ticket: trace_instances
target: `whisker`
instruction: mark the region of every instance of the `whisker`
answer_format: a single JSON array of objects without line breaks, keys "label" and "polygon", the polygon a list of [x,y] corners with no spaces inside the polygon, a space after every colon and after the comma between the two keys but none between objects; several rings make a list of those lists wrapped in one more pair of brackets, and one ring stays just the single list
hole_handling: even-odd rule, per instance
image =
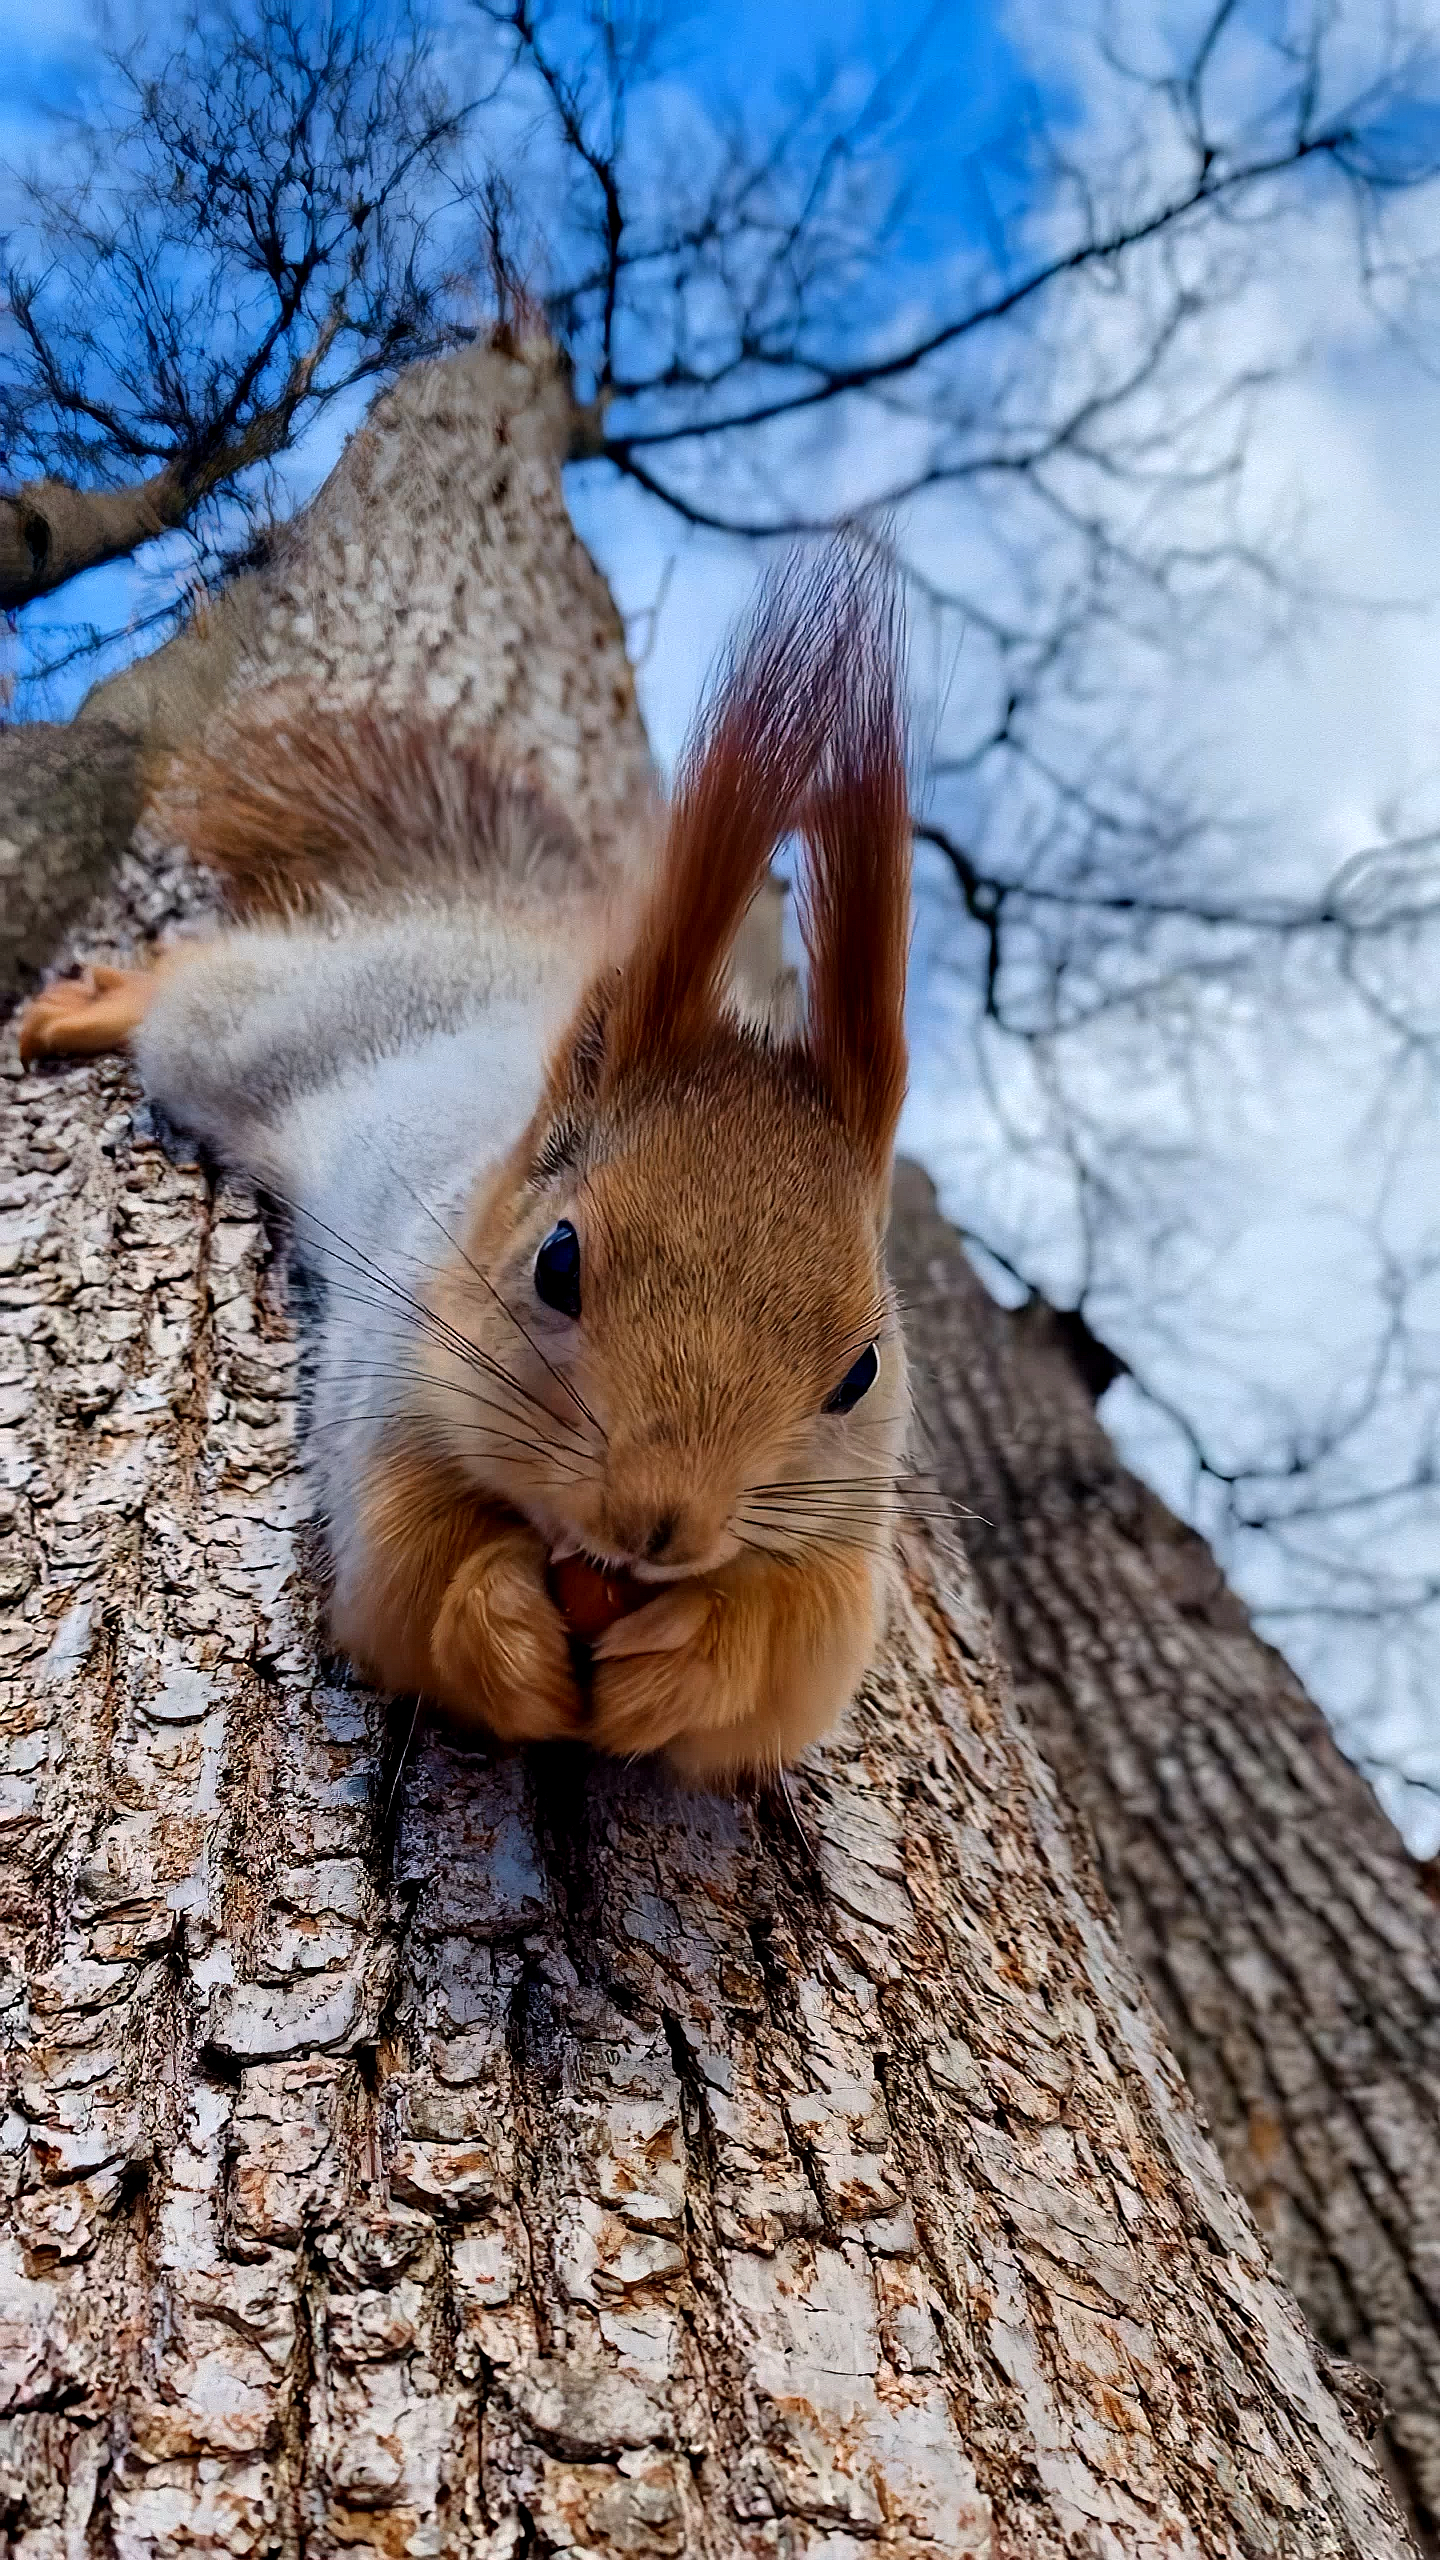
[{"label": "whisker", "polygon": [[410,1752],[414,1742],[424,1704],[423,1697],[417,1693],[409,1731],[394,1773],[379,1827],[382,1835],[388,1828],[390,1816]]},{"label": "whisker", "polygon": [[814,1844],[805,1828],[792,1795],[786,1771],[777,1754],[775,1773],[779,1788],[798,1834],[808,1854],[813,1860],[816,1855]]},{"label": "whisker", "polygon": [[785,1525],[786,1520],[806,1524],[869,1527],[882,1527],[902,1520],[909,1515],[899,1510],[825,1509],[819,1506],[798,1504],[776,1504],[736,1510],[736,1516],[746,1518],[755,1526]]},{"label": "whisker", "polygon": [[743,1512],[752,1528],[777,1528],[781,1531],[801,1531],[809,1536],[833,1536],[841,1531],[874,1531],[876,1538],[894,1540],[894,1532],[908,1521],[919,1524],[928,1521],[929,1528],[946,1528],[942,1517],[908,1510],[774,1510]]},{"label": "whisker", "polygon": [[426,1204],[392,1164],[391,1170],[424,1214],[428,1216],[512,1324],[548,1372],[572,1399],[586,1419],[604,1440],[606,1436],[597,1419],[571,1382],[548,1359],[543,1350],[488,1277],[473,1260],[463,1245],[450,1233],[436,1212]]},{"label": "whisker", "polygon": [[[457,1396],[478,1409],[495,1414],[517,1426],[517,1436],[526,1447],[542,1447],[558,1461],[563,1461],[578,1473],[594,1472],[580,1465],[582,1452],[572,1447],[558,1447],[543,1433],[536,1432],[532,1425],[526,1433],[527,1416],[505,1403],[486,1396],[470,1385],[433,1376],[430,1372],[384,1363],[350,1364],[344,1368],[328,1367],[323,1376],[342,1384],[359,1379],[391,1377]],[[490,1431],[491,1425],[479,1426]]]},{"label": "whisker", "polygon": [[[774,1524],[771,1539],[761,1538],[759,1543],[766,1553],[793,1555],[809,1546],[834,1546],[847,1547],[879,1557],[887,1557],[891,1551],[889,1546],[863,1536],[838,1524],[818,1523],[791,1525],[780,1522]],[[749,1524],[764,1528],[772,1524]]]},{"label": "whisker", "polygon": [[873,1478],[831,1480],[795,1479],[788,1483],[745,1487],[745,1500],[766,1508],[778,1504],[788,1507],[803,1506],[818,1511],[882,1511],[888,1516],[949,1518],[957,1515],[980,1518],[940,1487],[918,1480]]},{"label": "whisker", "polygon": [[[570,1469],[562,1469],[553,1455],[514,1435],[495,1432],[487,1426],[479,1426],[482,1451],[497,1451],[497,1444],[507,1444],[514,1454],[509,1463],[518,1458],[528,1458],[535,1464],[540,1484],[571,1492],[581,1485],[594,1479]],[[394,1410],[390,1407],[380,1407],[341,1417],[333,1417],[307,1425],[301,1437],[304,1443],[342,1430],[350,1423],[377,1423],[394,1421]],[[488,1488],[477,1483],[475,1491],[486,1498],[505,1499],[498,1489],[492,1496]]]},{"label": "whisker", "polygon": [[824,1503],[758,1503],[746,1506],[745,1517],[757,1522],[777,1521],[855,1521],[860,1526],[879,1526],[886,1521],[903,1521],[911,1516],[903,1510],[861,1510],[861,1505],[837,1505],[831,1509]]},{"label": "whisker", "polygon": [[778,1551],[755,1539],[746,1537],[741,1529],[732,1522],[729,1526],[729,1533],[737,1538],[738,1543],[752,1553],[761,1554],[774,1554]]},{"label": "whisker", "polygon": [[[379,1407],[356,1414],[330,1418],[308,1424],[302,1436],[305,1441],[344,1429],[351,1422],[384,1422],[394,1420],[394,1407]],[[541,1485],[549,1481],[557,1464],[554,1454],[541,1451],[536,1445],[512,1435],[494,1432],[489,1426],[478,1426],[488,1445],[499,1440],[509,1440],[520,1454],[532,1458],[540,1471]],[[555,1490],[573,1491],[577,1484],[592,1480],[570,1469],[552,1480]],[[476,1492],[485,1496],[487,1488],[476,1485]],[[505,1498],[497,1493],[496,1500]]]},{"label": "whisker", "polygon": [[[300,1203],[289,1203],[297,1215],[307,1218],[344,1249],[341,1254],[333,1246],[314,1248],[340,1263],[352,1278],[362,1279],[379,1288],[413,1315],[435,1340],[465,1364],[495,1377],[545,1414],[555,1425],[579,1438],[574,1426],[504,1367],[497,1359],[435,1312],[370,1257]],[[364,1292],[347,1293],[337,1290],[338,1295],[354,1294],[364,1303]],[[327,1277],[327,1289],[337,1285]]]},{"label": "whisker", "polygon": [[827,1478],[807,1476],[761,1484],[751,1489],[759,1491],[788,1491],[800,1486],[828,1490],[837,1487],[900,1487],[933,1485],[935,1481],[928,1471],[881,1471],[873,1474],[869,1473]]},{"label": "whisker", "polygon": [[839,1484],[832,1487],[797,1478],[784,1485],[746,1487],[747,1493],[766,1499],[787,1499],[799,1496],[838,1503],[860,1500],[884,1500],[892,1502],[929,1502],[949,1499],[937,1488],[925,1486],[890,1485],[879,1478],[868,1484],[860,1480],[853,1487]]},{"label": "whisker", "polygon": [[[467,1365],[495,1377],[543,1411],[561,1428],[573,1432],[575,1428],[489,1353],[408,1292],[401,1283],[376,1270],[373,1274],[362,1266],[346,1262],[337,1254],[330,1254],[352,1278],[369,1280],[413,1315],[437,1343]],[[361,1304],[384,1306],[386,1302],[360,1289],[344,1290],[327,1275],[327,1291]]]},{"label": "whisker", "polygon": [[[337,1264],[353,1280],[367,1283],[369,1288],[342,1290],[327,1271],[325,1283],[328,1293],[374,1307],[399,1306],[441,1345],[472,1367],[492,1371],[532,1402],[540,1401],[478,1345],[437,1314],[403,1284],[342,1238],[343,1253],[330,1246],[310,1246]],[[547,1407],[543,1407],[561,1427],[571,1428]]]},{"label": "whisker", "polygon": [[835,1506],[798,1500],[786,1503],[774,1498],[759,1504],[759,1519],[750,1514],[754,1526],[773,1524],[783,1528],[788,1522],[813,1525],[817,1530],[829,1530],[848,1524],[863,1526],[903,1525],[907,1521],[944,1526],[961,1517],[993,1528],[993,1522],[977,1512],[949,1502],[928,1507],[906,1500],[873,1509],[861,1505]]},{"label": "whisker", "polygon": [[803,1505],[807,1508],[841,1513],[849,1511],[882,1512],[889,1516],[902,1516],[908,1513],[941,1512],[948,1514],[952,1507],[943,1497],[881,1490],[872,1494],[812,1493],[806,1488],[797,1488],[787,1492],[758,1492],[747,1487],[745,1498],[763,1507]]},{"label": "whisker", "polygon": [[817,1528],[863,1528],[892,1531],[909,1521],[943,1526],[949,1515],[920,1513],[902,1509],[885,1510],[841,1509],[828,1510],[817,1506],[792,1506],[770,1505],[756,1508],[745,1515],[755,1526],[770,1525],[781,1527],[792,1525]]},{"label": "whisker", "polygon": [[[398,1362],[379,1361],[367,1364],[355,1360],[342,1364],[326,1361],[322,1375],[337,1378],[364,1373],[367,1365],[374,1374],[391,1374],[408,1382],[463,1395],[480,1404],[509,1413],[517,1420],[522,1418],[520,1407],[493,1393],[487,1394],[484,1388],[501,1389],[506,1382],[502,1379],[492,1379],[488,1370],[478,1372],[485,1385],[475,1385],[465,1378],[448,1378],[435,1369]],[[543,1407],[542,1411],[575,1448],[584,1447],[564,1418]],[[521,1399],[526,1406],[534,1399]]]}]

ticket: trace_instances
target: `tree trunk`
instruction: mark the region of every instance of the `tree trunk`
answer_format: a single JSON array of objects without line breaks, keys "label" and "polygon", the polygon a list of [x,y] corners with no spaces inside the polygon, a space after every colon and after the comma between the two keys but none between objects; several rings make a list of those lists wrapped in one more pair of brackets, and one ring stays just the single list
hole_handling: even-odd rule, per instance
[{"label": "tree trunk", "polygon": [[1256,1636],[1205,1545],[1124,1469],[1100,1426],[1062,1319],[1039,1307],[1011,1316],[989,1301],[918,1168],[905,1168],[897,1188],[893,1259],[916,1353],[933,1462],[970,1518],[964,1543],[998,1621],[1025,1717],[1067,1794],[1088,1814],[1115,1913],[1225,2160],[1322,2342],[1379,2378],[1398,2466],[1425,2529],[1440,2526],[1440,1919],[1417,1865],[1284,1661]]},{"label": "tree trunk", "polygon": [[[255,1201],[156,1135],[119,1061],[21,1078],[5,1051],[3,1327],[6,1502],[4,2014],[10,2041],[0,2517],[25,2560],[162,2553],[663,2554],[791,2560],[920,2553],[1398,2559],[1408,2540],[1363,2439],[1204,2136],[1065,1807],[1020,1722],[966,1571],[950,1548],[910,1538],[888,1653],[843,1734],[812,1757],[790,1803],[700,1799],[577,1752],[459,1752],[356,1684],[321,1648],[295,1442],[297,1351]],[[549,357],[472,356],[408,377],[354,443],[267,586],[250,669],[343,700],[423,696],[462,727],[494,732],[595,832],[618,831],[650,785],[617,620],[562,511],[567,395]],[[161,847],[132,852],[75,947],[122,950],[202,895]]]},{"label": "tree trunk", "polygon": [[68,724],[38,724],[0,728],[0,1004],[37,983],[64,928],[94,895],[134,828],[141,801],[138,740],[128,729],[101,718],[82,737]]}]

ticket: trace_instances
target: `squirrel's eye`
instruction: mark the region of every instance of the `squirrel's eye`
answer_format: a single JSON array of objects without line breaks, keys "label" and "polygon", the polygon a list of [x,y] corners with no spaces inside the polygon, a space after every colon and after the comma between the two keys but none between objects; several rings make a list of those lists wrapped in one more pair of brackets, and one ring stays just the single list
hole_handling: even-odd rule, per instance
[{"label": "squirrel's eye", "polygon": [[872,1342],[859,1356],[825,1404],[825,1413],[841,1415],[847,1414],[866,1394],[878,1375],[879,1363],[877,1346]]},{"label": "squirrel's eye", "polygon": [[538,1249],[534,1272],[536,1292],[543,1303],[574,1320],[580,1316],[580,1246],[576,1231],[570,1221],[561,1221],[547,1235]]}]

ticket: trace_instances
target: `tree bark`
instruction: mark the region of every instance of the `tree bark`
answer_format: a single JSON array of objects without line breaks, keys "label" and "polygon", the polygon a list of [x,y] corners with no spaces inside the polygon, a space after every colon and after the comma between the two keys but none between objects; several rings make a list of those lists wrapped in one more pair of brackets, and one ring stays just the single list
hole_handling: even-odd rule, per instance
[{"label": "tree bark", "polygon": [[917,1167],[897,1184],[893,1260],[917,1355],[932,1459],[968,1517],[963,1535],[1015,1674],[1020,1706],[1065,1791],[1088,1815],[1114,1910],[1221,2151],[1321,2341],[1379,2379],[1399,2468],[1424,2528],[1440,2526],[1440,1917],[1417,1865],[1285,1662],[1257,1637],[1206,1546],[1122,1466],[1101,1427],[1062,1322],[1038,1305],[1015,1317],[991,1303]]},{"label": "tree bark", "polygon": [[63,723],[0,727],[0,1004],[37,983],[64,929],[96,891],[134,828],[141,801],[139,740],[129,729],[103,717],[83,736]]},{"label": "tree bark", "polygon": [[[920,2554],[1397,2560],[1409,2542],[1363,2438],[1206,2140],[1065,1806],[1021,1723],[966,1568],[948,1544],[908,1537],[889,1648],[849,1723],[782,1798],[731,1804],[573,1753],[460,1752],[362,1688],[322,1649],[296,1450],[297,1350],[268,1229],[251,1196],[157,1134],[117,1060],[20,1077],[8,1046],[0,1332],[5,1460],[3,2013],[9,2042],[0,2517],[25,2560],[173,2553],[668,2554],[786,2560]],[[564,385],[539,352],[470,356],[407,378],[355,441],[266,590],[243,680],[289,678],[334,700],[415,698],[502,741],[596,833],[622,830],[651,785],[616,616],[563,513]],[[139,845],[75,946],[119,953],[204,894],[162,847]]]},{"label": "tree bark", "polygon": [[0,612],[17,610],[95,566],[127,556],[160,533],[184,523],[197,499],[186,492],[178,475],[169,469],[116,489],[85,490],[63,481],[46,479],[28,483],[13,496],[0,497]]}]

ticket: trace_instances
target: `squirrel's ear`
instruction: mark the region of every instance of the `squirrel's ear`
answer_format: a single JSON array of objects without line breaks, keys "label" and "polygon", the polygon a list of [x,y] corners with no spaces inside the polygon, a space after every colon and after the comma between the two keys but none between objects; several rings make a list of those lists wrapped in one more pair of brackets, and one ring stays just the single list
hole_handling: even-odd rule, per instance
[{"label": "squirrel's ear", "polygon": [[541,1117],[551,1122],[588,1118],[607,1080],[611,1044],[610,1025],[620,981],[617,968],[603,968],[586,989],[549,1063]]},{"label": "squirrel's ear", "polygon": [[838,722],[843,722],[860,621],[862,578],[852,546],[837,544],[810,556],[797,556],[769,581],[725,665],[681,761],[658,878],[624,963],[606,1027],[607,1066],[615,1075],[672,1058],[704,1036],[717,1016],[728,962],[741,921],[764,881],[773,850],[799,824]]},{"label": "squirrel's ear", "polygon": [[902,634],[895,582],[881,554],[860,553],[855,566],[856,605],[839,711],[800,823],[807,851],[798,904],[808,961],[807,1044],[826,1091],[877,1184],[886,1185],[907,1075],[904,1009],[910,922],[911,838],[906,771]]}]

